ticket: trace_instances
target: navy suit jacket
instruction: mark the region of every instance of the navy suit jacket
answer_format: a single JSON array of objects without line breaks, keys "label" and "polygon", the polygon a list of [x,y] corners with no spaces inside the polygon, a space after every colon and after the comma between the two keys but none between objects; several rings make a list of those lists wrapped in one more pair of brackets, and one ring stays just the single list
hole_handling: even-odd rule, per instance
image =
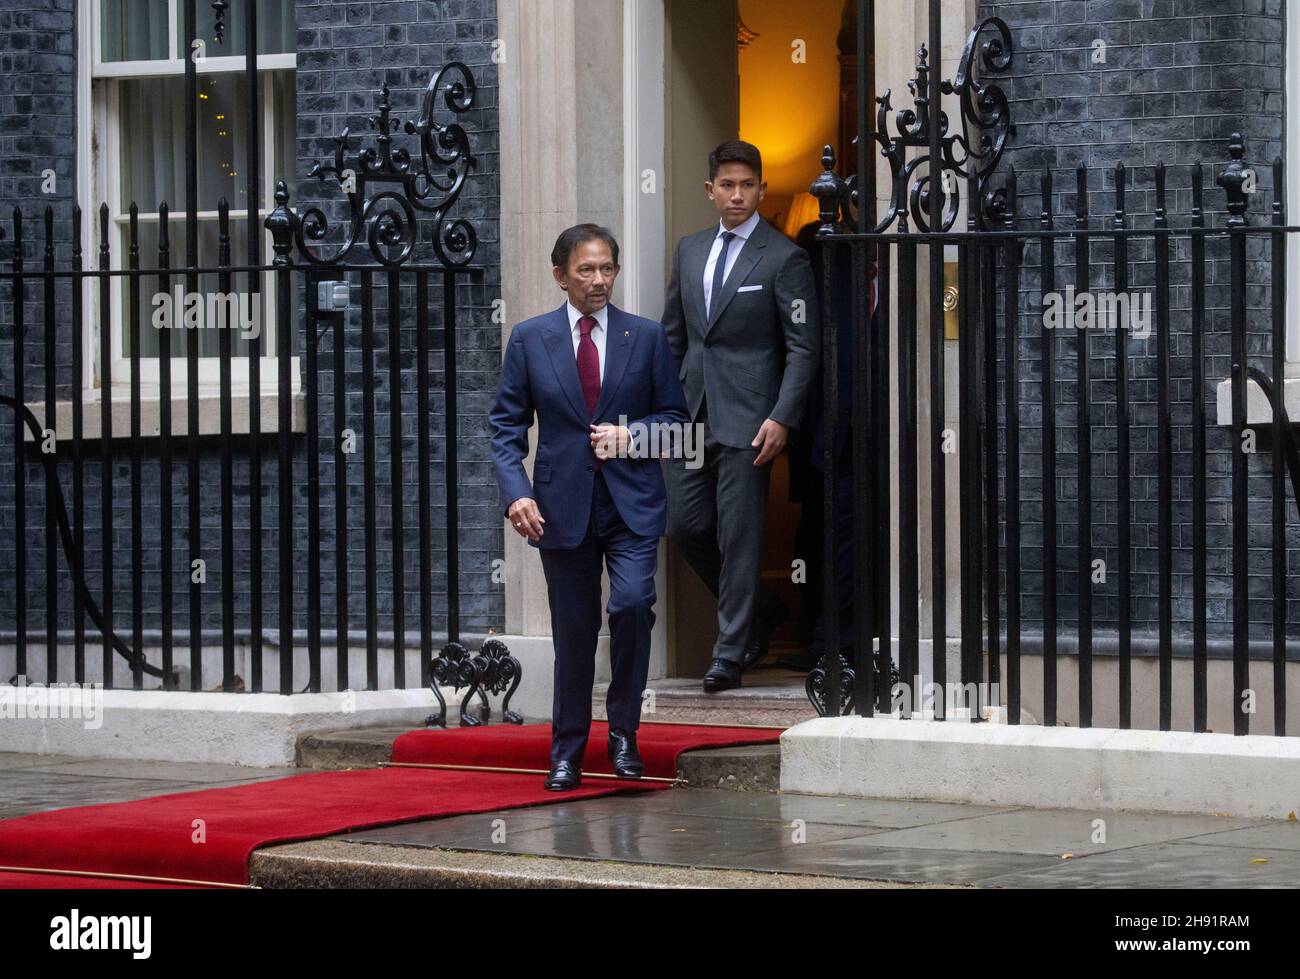
[{"label": "navy suit jacket", "polygon": [[[688,424],[685,398],[665,332],[660,323],[630,314],[610,304],[608,308],[605,367],[600,396],[594,413],[589,413],[580,383],[566,306],[514,326],[504,357],[496,400],[489,416],[493,431],[491,450],[503,512],[523,496],[535,499],[546,522],[538,548],[576,548],[586,537],[593,491],[595,457],[590,444],[589,424],[618,423],[621,415],[631,422]],[[610,458],[601,465],[611,495],[627,528],[641,536],[662,537],[666,524],[666,499],[661,465],[657,458]],[[522,464],[528,452],[528,432],[536,415],[539,427],[532,483]]]}]

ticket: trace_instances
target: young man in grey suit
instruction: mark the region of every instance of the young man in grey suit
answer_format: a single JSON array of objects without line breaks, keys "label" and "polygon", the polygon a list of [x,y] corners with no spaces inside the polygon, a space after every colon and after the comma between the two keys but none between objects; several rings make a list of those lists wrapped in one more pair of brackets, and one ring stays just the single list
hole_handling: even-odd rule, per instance
[{"label": "young man in grey suit", "polygon": [[670,347],[678,362],[691,418],[704,428],[704,465],[693,469],[676,459],[665,464],[670,536],[717,599],[719,632],[703,687],[708,693],[740,686],[741,673],[766,656],[769,634],[786,611],[779,600],[763,591],[760,584],[762,539],[771,465],[802,416],[819,357],[820,337],[816,296],[808,255],[759,216],[757,209],[766,192],[759,149],[742,141],[726,141],[710,154],[706,191],[720,214],[720,224],[682,239],[677,246],[662,320]]}]

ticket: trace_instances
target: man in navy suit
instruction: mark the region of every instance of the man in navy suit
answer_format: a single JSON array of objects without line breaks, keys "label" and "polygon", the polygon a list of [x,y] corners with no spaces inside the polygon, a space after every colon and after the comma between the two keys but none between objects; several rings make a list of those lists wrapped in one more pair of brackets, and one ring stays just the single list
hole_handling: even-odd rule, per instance
[{"label": "man in navy suit", "polygon": [[[491,412],[492,452],[502,506],[514,530],[539,549],[547,586],[555,650],[551,769],[545,784],[550,791],[577,788],[589,733],[600,610],[602,557],[610,579],[609,618],[612,679],[607,693],[608,751],[616,775],[638,779],[644,771],[635,740],[647,676],[654,611],[658,538],[666,531],[666,494],[660,464],[652,449],[664,441],[651,436],[665,425],[684,426],[688,419],[677,367],[661,324],[619,310],[608,301],[619,270],[619,247],[609,230],[586,223],[562,232],[552,252],[553,278],[569,299],[560,309],[515,325],[505,354],[496,401]],[[535,415],[539,428],[531,485],[523,464]]]}]

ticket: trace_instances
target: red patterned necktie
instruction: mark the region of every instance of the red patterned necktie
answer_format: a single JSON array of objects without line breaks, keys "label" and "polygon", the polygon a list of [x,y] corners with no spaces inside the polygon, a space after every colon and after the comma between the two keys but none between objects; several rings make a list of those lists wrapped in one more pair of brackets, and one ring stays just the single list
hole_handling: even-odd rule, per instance
[{"label": "red patterned necktie", "polygon": [[598,351],[590,333],[598,324],[593,316],[583,316],[578,322],[581,333],[577,353],[577,371],[589,411],[593,416],[599,398],[601,386]]}]

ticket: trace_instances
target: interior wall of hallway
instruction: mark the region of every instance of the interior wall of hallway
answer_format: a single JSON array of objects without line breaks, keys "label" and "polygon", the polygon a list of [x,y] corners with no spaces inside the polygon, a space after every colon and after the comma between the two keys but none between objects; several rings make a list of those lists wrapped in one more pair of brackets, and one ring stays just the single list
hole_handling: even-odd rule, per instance
[{"label": "interior wall of hallway", "polygon": [[[738,9],[735,0],[701,3],[697,0],[668,0],[665,6],[664,94],[665,98],[667,239],[665,267],[671,267],[672,249],[679,238],[717,223],[718,214],[702,188],[707,176],[707,155],[722,140],[739,132],[740,110],[736,34]],[[716,602],[695,573],[671,545],[666,545],[668,553],[669,602],[664,610],[669,620],[669,670],[673,676],[703,676],[717,635]]]}]

